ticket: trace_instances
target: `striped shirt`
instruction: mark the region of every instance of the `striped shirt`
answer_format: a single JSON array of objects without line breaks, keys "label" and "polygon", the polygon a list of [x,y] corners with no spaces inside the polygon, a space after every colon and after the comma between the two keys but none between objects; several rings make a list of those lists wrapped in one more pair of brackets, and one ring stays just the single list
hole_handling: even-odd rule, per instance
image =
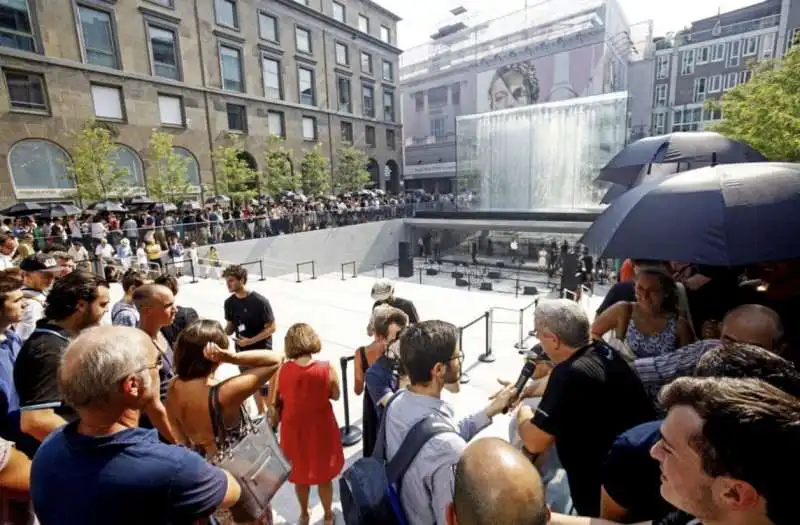
[{"label": "striped shirt", "polygon": [[714,339],[696,341],[672,352],[652,357],[636,359],[633,363],[634,368],[638,374],[646,390],[651,397],[655,398],[662,387],[679,377],[692,376],[700,359],[707,351],[720,345],[721,341]]}]

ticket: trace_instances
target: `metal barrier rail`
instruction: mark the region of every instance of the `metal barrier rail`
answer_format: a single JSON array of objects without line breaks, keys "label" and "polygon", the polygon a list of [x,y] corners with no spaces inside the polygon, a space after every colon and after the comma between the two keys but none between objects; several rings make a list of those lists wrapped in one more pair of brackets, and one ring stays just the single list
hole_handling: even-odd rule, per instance
[{"label": "metal barrier rail", "polygon": [[388,265],[392,266],[396,266],[399,261],[399,259],[393,259],[395,260],[387,261],[381,263],[381,276],[384,277],[386,276],[385,271],[386,266]]},{"label": "metal barrier rail", "polygon": [[304,266],[310,265],[312,270],[312,280],[316,279],[316,274],[315,261],[311,260],[309,261],[305,261],[296,263],[297,283],[303,282],[302,281],[300,272],[300,268]]},{"label": "metal barrier rail", "polygon": [[164,263],[164,272],[169,274],[169,267],[173,265],[176,269],[176,277],[177,275],[177,270],[179,267],[183,268],[188,262],[191,275],[192,279],[191,283],[197,283],[194,261],[192,259],[187,257],[182,262],[175,261],[175,257],[172,257],[172,261],[168,261]]},{"label": "metal barrier rail", "polygon": [[[464,331],[484,320],[486,329],[484,353],[477,359],[482,362],[493,362],[496,358],[492,355],[491,346],[491,309],[474,320],[458,328],[459,338],[459,347],[460,351],[463,351],[463,337]],[[462,371],[460,382],[463,384],[469,383],[470,379],[469,375],[465,372]]]},{"label": "metal barrier rail", "polygon": [[[352,355],[340,358],[340,362],[342,379],[342,387],[341,391],[344,399],[345,425],[339,428],[341,444],[347,447],[352,446],[358,443],[362,440],[362,430],[358,427],[350,424],[349,392],[347,374],[347,365],[349,361],[352,361],[356,358]],[[362,395],[368,395],[365,391]]]},{"label": "metal barrier rail", "polygon": [[528,335],[524,334],[524,316],[526,311],[532,308],[538,307],[539,299],[537,297],[534,301],[519,310],[519,338],[518,342],[514,345],[517,349],[521,350],[526,349],[525,341],[530,337],[534,336],[532,330]]},{"label": "metal barrier rail", "polygon": [[240,263],[239,266],[245,267],[257,264],[259,267],[260,274],[260,278],[259,281],[264,281],[266,280],[264,275],[263,266],[263,262],[260,258],[259,260]]},{"label": "metal barrier rail", "polygon": [[356,278],[357,276],[356,263],[355,261],[349,261],[341,263],[340,268],[341,266],[341,280],[345,281],[345,267],[348,266],[352,266],[352,278]]}]

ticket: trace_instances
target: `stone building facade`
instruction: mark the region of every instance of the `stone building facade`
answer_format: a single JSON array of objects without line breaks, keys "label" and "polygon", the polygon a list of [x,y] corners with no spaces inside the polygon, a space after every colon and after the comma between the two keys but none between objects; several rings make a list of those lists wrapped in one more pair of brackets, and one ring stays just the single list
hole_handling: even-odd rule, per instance
[{"label": "stone building facade", "polygon": [[269,134],[285,136],[288,146],[300,154],[319,143],[335,168],[337,151],[348,143],[366,151],[376,187],[399,191],[402,185],[402,149],[399,102],[395,94],[399,51],[396,45],[396,15],[367,0],[5,0],[0,3],[0,67],[3,71],[0,98],[0,202],[20,200],[63,200],[70,192],[63,165],[69,162],[73,143],[69,133],[91,118],[110,126],[118,144],[116,161],[129,171],[132,185],[145,187],[147,178],[158,176],[147,165],[147,143],[154,129],[173,133],[176,151],[189,158],[190,176],[198,186],[214,184],[213,150],[232,130],[242,136],[248,161],[260,169]]}]

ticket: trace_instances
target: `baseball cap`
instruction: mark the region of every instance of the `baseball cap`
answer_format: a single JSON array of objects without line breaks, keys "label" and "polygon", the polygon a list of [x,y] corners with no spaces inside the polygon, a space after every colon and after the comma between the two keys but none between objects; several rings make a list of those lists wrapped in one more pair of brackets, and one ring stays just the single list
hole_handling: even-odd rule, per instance
[{"label": "baseball cap", "polygon": [[39,254],[32,255],[25,258],[20,263],[19,268],[23,271],[29,272],[46,271],[57,271],[61,269],[55,258],[48,254],[39,253]]},{"label": "baseball cap", "polygon": [[373,300],[378,301],[385,301],[389,299],[392,295],[394,291],[394,287],[391,281],[387,279],[380,279],[376,281],[372,288],[371,293]]}]

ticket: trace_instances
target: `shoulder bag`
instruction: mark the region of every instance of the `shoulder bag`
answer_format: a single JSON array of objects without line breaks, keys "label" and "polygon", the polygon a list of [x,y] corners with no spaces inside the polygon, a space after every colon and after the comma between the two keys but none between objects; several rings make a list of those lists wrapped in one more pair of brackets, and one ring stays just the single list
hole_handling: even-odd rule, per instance
[{"label": "shoulder bag", "polygon": [[289,477],[291,467],[267,421],[263,419],[257,423],[253,422],[246,410],[240,409],[241,424],[238,432],[230,432],[225,427],[222,408],[219,401],[219,390],[217,385],[209,390],[209,409],[217,452],[210,462],[231,474],[241,486],[241,495],[239,500],[230,510],[235,522],[249,522],[260,519],[266,512],[271,512],[270,501]]}]

